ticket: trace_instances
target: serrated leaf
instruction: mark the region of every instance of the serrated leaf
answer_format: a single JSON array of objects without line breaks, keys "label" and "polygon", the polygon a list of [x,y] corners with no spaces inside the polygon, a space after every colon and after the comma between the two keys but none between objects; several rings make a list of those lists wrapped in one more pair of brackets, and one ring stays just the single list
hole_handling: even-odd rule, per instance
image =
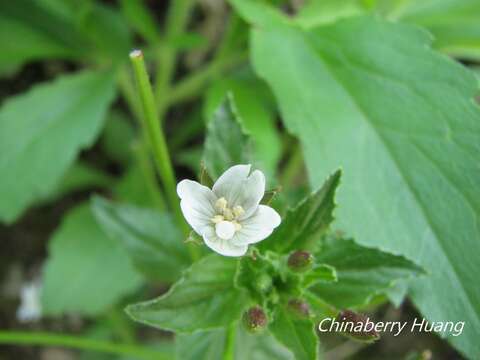
[{"label": "serrated leaf", "polygon": [[392,252],[403,254],[424,266],[431,275],[412,282],[411,296],[417,307],[431,321],[461,321],[469,319],[462,336],[448,339],[470,357],[480,352],[480,345],[476,340],[476,329],[480,327],[480,290],[475,275],[476,254],[480,252],[480,229],[477,225],[480,211],[480,197],[476,185],[480,178],[477,160],[480,126],[480,112],[472,99],[478,90],[478,82],[468,70],[429,49],[431,39],[424,31],[401,24],[385,22],[372,17],[357,17],[307,31],[276,22],[274,27],[256,26],[252,33],[252,52],[255,69],[272,87],[279,103],[286,126],[302,140],[311,186],[318,186],[332,168],[342,165],[345,175],[337,200],[342,205],[336,214],[339,228],[346,231],[361,243],[375,245]]},{"label": "serrated leaf", "polygon": [[302,319],[289,312],[284,306],[280,306],[275,310],[274,318],[271,324],[269,324],[269,329],[278,341],[288,348],[295,356],[295,360],[316,360],[318,355],[318,340],[314,330],[314,324],[310,319],[306,318]]},{"label": "serrated leaf", "polygon": [[338,170],[327,179],[321,188],[300,202],[295,208],[288,210],[281,224],[268,239],[264,243],[260,244],[261,248],[275,249],[277,251],[287,253],[293,250],[307,250],[314,246],[313,240],[318,240],[322,233],[326,231],[333,220],[333,211],[335,207],[335,193],[340,181],[341,171]]},{"label": "serrated leaf", "polygon": [[143,282],[141,277],[132,266],[124,249],[118,244],[110,239],[98,226],[88,206],[84,204],[75,208],[68,213],[62,223],[49,242],[49,256],[43,272],[42,307],[43,312],[48,315],[58,315],[66,313],[78,313],[88,315],[96,315],[106,310],[124,296],[136,290]]},{"label": "serrated leaf", "polygon": [[216,179],[231,166],[239,164],[246,164],[251,163],[251,146],[250,139],[242,130],[235,107],[233,97],[229,95],[217,109],[208,123],[207,128],[207,133],[204,148],[203,159],[208,172],[212,178]]},{"label": "serrated leaf", "polygon": [[325,264],[320,264],[314,266],[311,270],[304,274],[302,281],[302,285],[305,287],[309,287],[314,285],[318,283],[330,283],[338,281],[338,276],[336,270],[333,266]]},{"label": "serrated leaf", "polygon": [[278,132],[275,125],[275,115],[273,105],[273,97],[264,83],[255,78],[250,70],[245,74],[240,74],[227,78],[218,79],[211,85],[206,94],[204,102],[204,112],[207,119],[211,118],[211,116],[225,98],[229,92],[233,95],[238,113],[246,130],[250,134],[255,150],[254,157],[256,163],[260,169],[264,170],[267,176],[267,180],[274,178],[275,170],[281,154],[281,144]]},{"label": "serrated leaf", "polygon": [[335,268],[338,282],[330,283],[324,283],[318,282],[311,287],[310,291],[334,307],[341,309],[365,305],[373,296],[383,292],[392,286],[397,280],[410,278],[424,273],[422,268],[403,257],[387,253],[377,249],[362,246],[349,239],[332,238],[325,239],[321,247],[315,255],[316,261],[327,264]]},{"label": "serrated leaf", "polygon": [[111,73],[85,71],[74,75],[67,75],[50,83],[38,85],[26,93],[14,97],[6,101],[0,109],[0,178],[0,221],[12,222],[30,205],[54,191],[55,187],[74,160],[80,150],[91,145],[101,130],[107,109],[114,96],[114,80]]},{"label": "serrated leaf", "polygon": [[237,266],[237,260],[212,254],[201,259],[186,270],[182,278],[174,284],[166,294],[156,299],[149,301],[128,306],[127,313],[135,320],[154,327],[179,332],[192,332],[196,330],[206,330],[226,326],[239,319],[246,305],[247,298],[245,292],[234,287],[233,282]]},{"label": "serrated leaf", "polygon": [[136,267],[151,279],[166,281],[174,281],[178,279],[181,273],[189,264],[189,257],[181,233],[175,226],[169,214],[125,204],[116,204],[99,197],[94,197],[91,203],[92,209],[98,223],[111,238],[126,249],[129,256]]}]

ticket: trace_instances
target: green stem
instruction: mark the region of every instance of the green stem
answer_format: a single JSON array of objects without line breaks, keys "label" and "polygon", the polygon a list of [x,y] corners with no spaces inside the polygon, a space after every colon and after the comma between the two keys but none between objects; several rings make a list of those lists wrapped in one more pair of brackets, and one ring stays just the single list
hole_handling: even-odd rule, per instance
[{"label": "green stem", "polygon": [[[165,204],[164,197],[155,177],[155,173],[151,168],[151,163],[148,157],[146,146],[148,145],[148,138],[143,130],[142,140],[142,144],[134,144],[133,150],[137,158],[140,167],[145,177],[145,181],[149,188],[150,193],[151,193],[155,203],[160,210],[165,210]],[[140,103],[136,93],[135,88],[132,83],[132,80],[127,70],[124,68],[119,72],[118,80],[120,91],[129,109],[138,122],[141,127],[145,129],[145,123]]]},{"label": "green stem", "polygon": [[[176,192],[176,182],[173,168],[163,132],[161,127],[153,93],[146,68],[142,52],[137,50],[131,52],[130,57],[136,80],[140,99],[144,116],[143,117],[144,121],[142,122],[145,128],[145,133],[149,140],[149,144],[152,152],[155,164],[166,193],[167,199],[177,221],[186,238],[189,233],[189,228],[183,218]],[[192,259],[198,258],[198,249],[190,245]]]},{"label": "green stem", "polygon": [[72,348],[120,355],[131,356],[139,359],[152,360],[168,360],[169,357],[156,351],[137,346],[108,342],[65,335],[42,332],[20,332],[0,331],[0,344],[23,345],[41,345],[61,347]]},{"label": "green stem", "polygon": [[149,143],[153,154],[156,167],[163,184],[170,205],[180,224],[184,224],[183,218],[180,210],[179,203],[176,193],[176,182],[172,164],[170,158],[164,135],[158,120],[158,115],[156,107],[142,52],[137,49],[130,54],[131,62],[133,67],[144,117],[145,132],[149,140]]}]

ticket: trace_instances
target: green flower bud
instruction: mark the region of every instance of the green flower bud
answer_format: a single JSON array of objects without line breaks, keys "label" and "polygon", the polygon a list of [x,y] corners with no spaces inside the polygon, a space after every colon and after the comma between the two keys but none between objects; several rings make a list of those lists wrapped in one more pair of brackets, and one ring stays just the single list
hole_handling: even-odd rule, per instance
[{"label": "green flower bud", "polygon": [[313,257],[309,252],[300,250],[297,250],[290,255],[287,262],[290,269],[296,272],[304,272],[308,270],[312,267],[313,263]]},{"label": "green flower bud", "polygon": [[255,281],[255,285],[257,290],[261,293],[266,293],[271,289],[272,285],[272,280],[270,276],[264,273],[261,273],[257,278]]},{"label": "green flower bud", "polygon": [[305,318],[309,317],[310,312],[309,305],[305,302],[300,299],[290,299],[288,303],[288,309],[295,315],[300,318]]},{"label": "green flower bud", "polygon": [[262,308],[258,306],[254,306],[247,310],[243,315],[243,323],[246,329],[252,333],[256,333],[262,330],[266,327],[267,323],[267,317],[265,313]]}]

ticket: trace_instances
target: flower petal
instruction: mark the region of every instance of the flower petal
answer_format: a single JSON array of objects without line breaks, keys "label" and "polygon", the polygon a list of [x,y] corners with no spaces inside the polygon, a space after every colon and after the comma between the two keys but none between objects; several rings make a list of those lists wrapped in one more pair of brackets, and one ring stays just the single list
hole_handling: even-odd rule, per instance
[{"label": "flower petal", "polygon": [[247,251],[249,245],[237,245],[233,243],[231,239],[229,240],[224,240],[220,238],[216,235],[215,230],[211,226],[205,228],[202,236],[206,245],[213,250],[218,253],[224,256],[230,256],[234,257],[243,256]]},{"label": "flower petal", "polygon": [[227,199],[229,207],[232,208],[238,205],[242,207],[245,212],[239,220],[247,218],[255,211],[263,196],[265,191],[265,176],[261,171],[256,170],[249,176],[251,165],[237,165],[228,169],[216,182],[213,187],[213,191],[219,198],[224,197]]},{"label": "flower petal", "polygon": [[246,180],[250,172],[251,165],[235,165],[226,170],[217,180],[214,184],[212,188],[213,192],[219,197],[225,197],[229,201],[230,199],[226,197],[232,193],[232,188],[235,188],[235,190]]},{"label": "flower petal", "polygon": [[214,205],[217,199],[214,193],[209,188],[191,180],[182,180],[177,186],[177,193],[181,199],[180,206],[186,220],[196,233],[202,235],[203,228],[211,224],[211,219],[215,214]]},{"label": "flower petal", "polygon": [[281,221],[280,215],[271,207],[264,205],[259,205],[258,208],[254,214],[240,223],[242,227],[231,240],[235,245],[242,245],[256,243],[268,237],[279,224]]}]

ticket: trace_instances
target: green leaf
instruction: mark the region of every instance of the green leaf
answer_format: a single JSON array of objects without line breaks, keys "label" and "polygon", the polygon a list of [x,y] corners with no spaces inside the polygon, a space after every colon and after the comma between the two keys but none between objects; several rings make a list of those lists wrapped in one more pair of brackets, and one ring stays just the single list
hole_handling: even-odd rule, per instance
[{"label": "green leaf", "polygon": [[312,27],[320,25],[332,23],[344,18],[363,14],[366,10],[364,3],[366,1],[352,0],[345,0],[341,1],[335,0],[312,0],[307,2],[307,4],[301,8],[299,12],[295,17],[295,22],[304,27]]},{"label": "green leaf", "polygon": [[57,57],[66,58],[73,58],[83,56],[87,49],[85,41],[75,28],[73,23],[69,22],[66,18],[59,16],[42,5],[38,1],[28,0],[19,0],[15,1],[0,1],[0,46],[2,50],[0,54],[0,69],[10,68],[20,66],[26,62],[40,59]]},{"label": "green leaf", "polygon": [[198,331],[191,334],[180,334],[176,336],[176,359],[181,360],[221,360],[225,359],[229,350],[229,346],[233,346],[233,360],[263,360],[267,359],[284,360],[294,360],[293,355],[270,334],[266,331],[260,334],[252,334],[246,331],[242,326],[237,326],[234,330],[235,335],[228,339],[226,328],[218,329],[207,331]]},{"label": "green leaf", "polygon": [[317,187],[333,167],[342,166],[345,174],[337,200],[342,205],[336,214],[338,225],[361,243],[378,246],[393,253],[400,253],[422,265],[432,275],[414,280],[411,295],[416,305],[430,321],[459,321],[469,318],[462,337],[450,337],[451,342],[471,356],[480,352],[480,345],[476,340],[476,330],[480,327],[480,292],[475,275],[476,254],[480,253],[480,229],[477,225],[480,211],[480,197],[476,185],[480,178],[477,158],[480,129],[480,112],[472,99],[478,90],[478,82],[468,70],[429,49],[430,37],[421,30],[400,24],[384,22],[370,17],[358,17],[308,31],[279,24],[274,28],[256,27],[252,34],[252,52],[255,68],[275,91],[286,127],[301,139],[312,186]]},{"label": "green leaf", "polygon": [[240,124],[237,111],[232,96],[228,96],[218,108],[213,115],[208,124],[203,156],[206,167],[211,177],[216,179],[226,170],[233,165],[251,163],[251,149],[250,138],[243,131]]},{"label": "green leaf", "polygon": [[246,305],[247,298],[244,291],[234,288],[233,281],[237,266],[237,260],[230,258],[222,257],[215,254],[211,254],[195,263],[184,273],[183,277],[172,286],[168,293],[154,300],[131,305],[125,310],[135,320],[157,328],[181,332],[192,332],[196,330],[203,330],[226,326],[239,319]]},{"label": "green leaf", "polygon": [[50,202],[63,196],[71,192],[94,188],[107,188],[113,185],[115,179],[108,174],[97,169],[85,162],[80,161],[75,163],[69,168],[56,187],[53,193],[49,194],[47,198],[42,201]]},{"label": "green leaf", "polygon": [[239,327],[235,339],[235,360],[263,360],[267,359],[284,360],[293,360],[295,359],[291,351],[284,346],[267,331],[260,334],[252,334],[241,327]]},{"label": "green leaf", "polygon": [[283,306],[279,306],[275,312],[273,322],[269,325],[269,329],[278,341],[288,348],[295,356],[295,360],[316,360],[318,355],[318,344],[317,337],[314,331],[314,324],[309,318],[300,318],[291,313]]},{"label": "green leaf", "polygon": [[393,17],[398,18],[402,21],[422,26],[428,29],[434,35],[434,46],[439,49],[449,54],[463,58],[475,60],[480,60],[480,2],[477,0],[428,0],[420,2],[410,1],[398,13],[388,14]]},{"label": "green leaf", "polygon": [[366,305],[373,296],[384,292],[398,280],[405,279],[424,273],[422,268],[402,256],[390,254],[374,248],[370,248],[359,245],[350,239],[346,240],[332,237],[325,240],[320,249],[315,255],[317,262],[327,264],[335,268],[338,282],[330,283],[318,282],[309,290],[328,303],[340,309]]},{"label": "green leaf", "polygon": [[320,264],[314,266],[311,270],[304,274],[302,281],[302,285],[305,287],[309,287],[314,285],[318,283],[330,283],[338,281],[338,276],[335,268],[329,265],[325,264]]},{"label": "green leaf", "polygon": [[115,111],[111,111],[108,115],[100,141],[100,146],[109,158],[123,165],[127,165],[131,162],[133,153],[132,149],[135,138],[135,130],[127,117],[123,112]]},{"label": "green leaf", "polygon": [[225,348],[226,350],[227,333],[226,329],[221,328],[208,331],[199,331],[189,334],[179,334],[175,336],[176,355],[176,359],[181,360],[224,360]]},{"label": "green leaf", "polygon": [[120,245],[108,238],[98,226],[88,206],[84,204],[75,208],[68,213],[59,228],[50,239],[48,248],[49,256],[43,272],[42,309],[46,315],[58,315],[66,313],[79,313],[87,315],[96,315],[106,310],[124,296],[133,292],[142,284],[142,279],[132,266],[125,251]]},{"label": "green leaf", "polygon": [[322,234],[326,231],[333,220],[333,211],[335,207],[335,193],[340,181],[341,173],[339,169],[327,179],[322,187],[299,203],[295,208],[288,210],[281,224],[275,231],[269,239],[260,245],[262,248],[274,249],[280,252],[287,253],[293,250],[307,250],[311,248],[315,245],[314,241],[318,240]]},{"label": "green leaf", "polygon": [[93,212],[99,224],[110,237],[125,248],[134,265],[151,279],[166,281],[174,281],[178,279],[181,273],[189,265],[189,258],[181,233],[174,225],[171,217],[167,214],[147,209],[140,208],[130,205],[116,204],[100,197],[94,197],[91,204]]},{"label": "green leaf", "polygon": [[106,111],[114,95],[113,79],[112,74],[100,72],[85,72],[78,74],[65,76],[51,83],[38,85],[26,93],[14,97],[6,101],[0,109],[0,158],[0,199],[0,221],[12,222],[29,206],[52,193],[64,174],[73,162],[80,150],[91,146],[99,133],[104,121]]},{"label": "green leaf", "polygon": [[154,43],[159,40],[158,26],[152,12],[148,9],[148,5],[145,0],[120,0],[122,12],[129,23],[137,32],[147,40],[152,43]]},{"label": "green leaf", "polygon": [[[132,164],[124,173],[120,180],[114,186],[113,191],[115,198],[127,203],[142,207],[153,207],[164,208],[164,199],[159,197],[157,190],[152,188],[152,185],[146,178],[144,166],[150,166],[150,164],[140,164],[140,160]],[[139,151],[143,151],[141,148]]]},{"label": "green leaf", "polygon": [[110,61],[117,62],[127,61],[127,55],[132,47],[132,37],[128,26],[125,20],[119,12],[108,6],[98,2],[88,2],[84,4],[81,14],[79,17],[79,27],[83,34],[90,42],[93,46],[96,52],[105,55]]},{"label": "green leaf", "polygon": [[214,82],[207,92],[205,99],[204,108],[205,118],[210,119],[215,111],[225,98],[225,94],[232,93],[235,100],[236,107],[239,115],[246,130],[251,136],[255,151],[254,157],[256,162],[261,169],[265,170],[268,179],[273,179],[275,172],[281,153],[281,144],[278,132],[276,128],[274,107],[272,106],[273,98],[265,84],[254,78],[250,72],[246,74],[240,74],[234,77],[220,79]]}]

